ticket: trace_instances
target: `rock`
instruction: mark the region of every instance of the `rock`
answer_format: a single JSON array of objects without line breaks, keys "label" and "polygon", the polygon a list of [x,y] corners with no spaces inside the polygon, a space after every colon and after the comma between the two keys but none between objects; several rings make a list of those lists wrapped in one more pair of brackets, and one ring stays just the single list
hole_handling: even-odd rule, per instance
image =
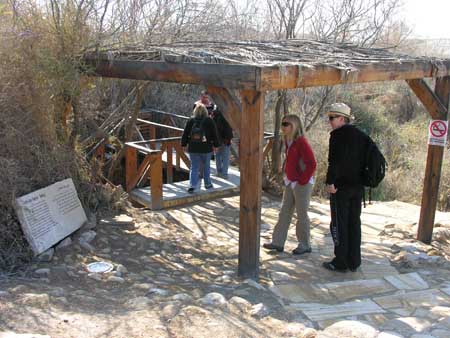
[{"label": "rock", "polygon": [[165,306],[164,307],[161,312],[162,316],[166,321],[169,320],[175,316],[176,316],[180,309],[180,304],[176,302],[174,303],[172,303]]},{"label": "rock", "polygon": [[147,294],[150,295],[156,295],[165,297],[170,293],[167,290],[158,288],[152,288],[150,289],[149,289]]},{"label": "rock", "polygon": [[311,328],[306,328],[303,332],[299,333],[298,337],[301,338],[315,338],[317,335],[317,331],[315,329]]},{"label": "rock", "polygon": [[429,311],[428,316],[433,319],[439,319],[445,317],[450,317],[450,307],[442,306],[435,306]]},{"label": "rock", "polygon": [[0,289],[0,298],[6,298],[10,296],[12,295],[10,293],[6,291],[1,291]]},{"label": "rock", "polygon": [[197,299],[203,296],[203,292],[199,289],[194,289],[191,293],[193,298]]},{"label": "rock", "polygon": [[107,281],[110,282],[123,284],[126,281],[123,278],[115,276],[111,276],[107,278]]},{"label": "rock", "polygon": [[128,300],[125,304],[125,305],[134,309],[144,309],[148,307],[151,303],[151,301],[149,298],[145,297],[139,297]]},{"label": "rock", "polygon": [[224,296],[220,293],[212,292],[213,293],[209,293],[202,298],[199,299],[199,302],[204,305],[215,306],[222,307],[226,307],[228,303]]},{"label": "rock", "polygon": [[246,297],[250,295],[250,291],[247,289],[236,289],[238,290],[234,290],[233,293],[234,294],[238,296]]},{"label": "rock", "polygon": [[118,266],[117,264],[116,271],[121,273],[124,274],[128,273],[128,271],[126,267],[124,265],[120,264]]},{"label": "rock", "polygon": [[59,242],[56,247],[56,250],[60,250],[69,246],[72,244],[72,241],[70,237],[66,237],[66,238]]},{"label": "rock", "polygon": [[431,335],[437,338],[446,338],[450,337],[450,330],[438,329],[436,329],[431,331]]},{"label": "rock", "polygon": [[89,273],[87,276],[92,279],[99,281],[102,281],[102,277],[101,274],[97,273]]},{"label": "rock", "polygon": [[185,293],[180,293],[175,295],[171,298],[174,300],[183,302],[187,301],[191,301],[192,299],[193,298],[189,295]]},{"label": "rock", "polygon": [[260,304],[253,305],[251,310],[250,313],[251,315],[255,317],[260,318],[264,317],[270,314],[270,312],[268,308],[262,303],[258,303]]},{"label": "rock", "polygon": [[80,235],[79,240],[78,240],[80,244],[83,242],[89,243],[93,241],[94,240],[96,236],[96,232],[92,230],[90,230],[85,232],[84,232]]},{"label": "rock", "polygon": [[433,336],[428,334],[415,334],[409,337],[412,338],[437,338]]},{"label": "rock", "polygon": [[87,222],[82,226],[82,229],[88,230],[92,230],[92,229],[96,228],[97,224],[97,218],[96,214],[90,213],[92,214],[89,214]]},{"label": "rock", "polygon": [[247,284],[257,289],[262,291],[266,291],[266,288],[261,285],[255,281],[251,279],[245,279],[243,283]]},{"label": "rock", "polygon": [[440,228],[435,228],[433,231],[432,240],[437,241],[441,243],[446,243],[444,242],[450,241],[450,229],[446,228],[438,227]]},{"label": "rock", "polygon": [[90,243],[82,241],[82,242],[79,243],[82,248],[90,252],[95,252],[95,249]]},{"label": "rock", "polygon": [[369,325],[365,323],[358,321],[343,320],[335,323],[332,325],[327,327],[324,331],[324,333],[333,337],[359,338],[373,338],[377,337],[378,333],[376,329]]},{"label": "rock", "polygon": [[21,300],[20,298],[19,303],[30,306],[32,306],[44,308],[49,306],[49,298],[48,294],[39,294],[27,293],[22,295]]},{"label": "rock", "polygon": [[229,300],[229,304],[237,308],[240,312],[245,313],[249,313],[252,309],[252,305],[250,302],[243,298],[236,296],[234,296]]},{"label": "rock", "polygon": [[429,328],[431,324],[428,320],[416,317],[401,317],[399,318],[393,319],[385,323],[383,327],[384,330],[388,330],[400,333],[401,334],[407,336],[417,333],[421,333]]},{"label": "rock", "polygon": [[154,287],[154,284],[146,283],[138,283],[133,285],[133,288],[140,290],[147,291],[151,288]]},{"label": "rock", "polygon": [[52,259],[54,254],[54,248],[51,248],[49,249],[37,256],[36,256],[35,260],[39,262],[51,262]]},{"label": "rock", "polygon": [[382,332],[375,338],[403,338],[405,337],[397,333],[393,332],[385,331],[387,332]]},{"label": "rock", "polygon": [[27,334],[19,334],[9,331],[3,331],[1,332],[0,333],[0,338],[51,338],[51,337],[47,335],[33,334],[25,333]]},{"label": "rock", "polygon": [[50,275],[50,269],[48,268],[40,268],[42,269],[38,269],[34,271],[34,274],[40,277],[43,276],[47,277],[48,276]]},{"label": "rock", "polygon": [[56,287],[52,289],[49,293],[49,295],[56,297],[60,297],[65,296],[66,293],[64,289],[60,287]]}]

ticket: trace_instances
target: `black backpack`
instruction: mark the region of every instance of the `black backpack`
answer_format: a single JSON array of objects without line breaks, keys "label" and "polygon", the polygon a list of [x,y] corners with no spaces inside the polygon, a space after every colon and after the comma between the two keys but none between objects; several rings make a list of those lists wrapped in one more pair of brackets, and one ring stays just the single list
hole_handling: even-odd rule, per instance
[{"label": "black backpack", "polygon": [[387,166],[388,166],[386,161],[383,155],[373,140],[368,136],[368,145],[367,143],[365,162],[362,178],[363,185],[367,187],[374,188],[378,186],[384,178]]},{"label": "black backpack", "polygon": [[204,128],[204,118],[200,119],[195,118],[191,129],[189,141],[195,143],[199,143],[206,142],[206,136]]}]

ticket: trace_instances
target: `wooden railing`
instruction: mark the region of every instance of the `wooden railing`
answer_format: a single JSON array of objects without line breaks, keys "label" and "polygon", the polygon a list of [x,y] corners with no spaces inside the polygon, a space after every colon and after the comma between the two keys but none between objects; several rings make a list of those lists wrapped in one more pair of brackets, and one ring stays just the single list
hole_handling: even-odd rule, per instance
[{"label": "wooden railing", "polygon": [[[173,182],[174,167],[178,170],[184,169],[189,170],[190,166],[190,162],[189,158],[181,146],[181,135],[184,129],[174,126],[173,117],[181,117],[178,115],[166,113],[171,118],[170,125],[148,121],[144,119],[137,119],[138,125],[138,129],[141,141],[129,142],[126,143],[126,191],[129,192],[141,183],[150,180],[151,205],[152,209],[161,209],[163,198],[163,167],[165,162],[166,170],[166,180],[168,184]],[[265,133],[264,138],[266,142],[263,152],[263,158],[267,159],[273,144],[273,134],[269,133]],[[160,138],[156,138],[158,128],[160,130],[164,129],[169,131],[170,137]],[[150,140],[143,140],[142,131],[144,131],[150,136]],[[145,155],[138,167],[138,165],[138,153]],[[239,139],[234,139],[235,144],[239,145]]]}]

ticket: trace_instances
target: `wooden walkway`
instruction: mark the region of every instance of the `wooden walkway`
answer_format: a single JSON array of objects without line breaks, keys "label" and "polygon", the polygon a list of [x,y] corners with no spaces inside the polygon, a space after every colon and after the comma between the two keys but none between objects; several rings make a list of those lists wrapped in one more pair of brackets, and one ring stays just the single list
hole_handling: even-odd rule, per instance
[{"label": "wooden walkway", "polygon": [[[188,193],[189,184],[189,180],[167,184],[163,184],[163,195],[162,208],[166,208],[209,199],[233,195],[239,192],[240,180],[240,173],[238,169],[234,167],[229,167],[228,179],[224,179],[216,176],[216,165],[215,161],[211,161],[211,180],[214,188],[206,190],[203,185],[203,180],[202,182],[200,190],[196,190],[193,194]],[[137,202],[151,209],[151,194],[149,186],[143,188],[136,188],[130,192],[130,197]]]}]

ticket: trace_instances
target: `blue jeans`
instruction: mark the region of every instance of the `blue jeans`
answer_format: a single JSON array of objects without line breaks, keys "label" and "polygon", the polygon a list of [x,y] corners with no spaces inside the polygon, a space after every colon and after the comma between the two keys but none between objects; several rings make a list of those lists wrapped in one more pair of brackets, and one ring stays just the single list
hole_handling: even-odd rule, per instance
[{"label": "blue jeans", "polygon": [[230,153],[230,145],[223,145],[218,148],[218,149],[216,153],[216,164],[217,174],[220,176],[224,176],[224,177],[228,176],[229,159]]},{"label": "blue jeans", "polygon": [[200,170],[203,170],[202,175],[203,173],[204,185],[207,186],[211,185],[210,172],[210,163],[212,152],[208,153],[190,153],[189,155],[191,163],[190,172],[190,187],[196,189],[200,188]]}]

